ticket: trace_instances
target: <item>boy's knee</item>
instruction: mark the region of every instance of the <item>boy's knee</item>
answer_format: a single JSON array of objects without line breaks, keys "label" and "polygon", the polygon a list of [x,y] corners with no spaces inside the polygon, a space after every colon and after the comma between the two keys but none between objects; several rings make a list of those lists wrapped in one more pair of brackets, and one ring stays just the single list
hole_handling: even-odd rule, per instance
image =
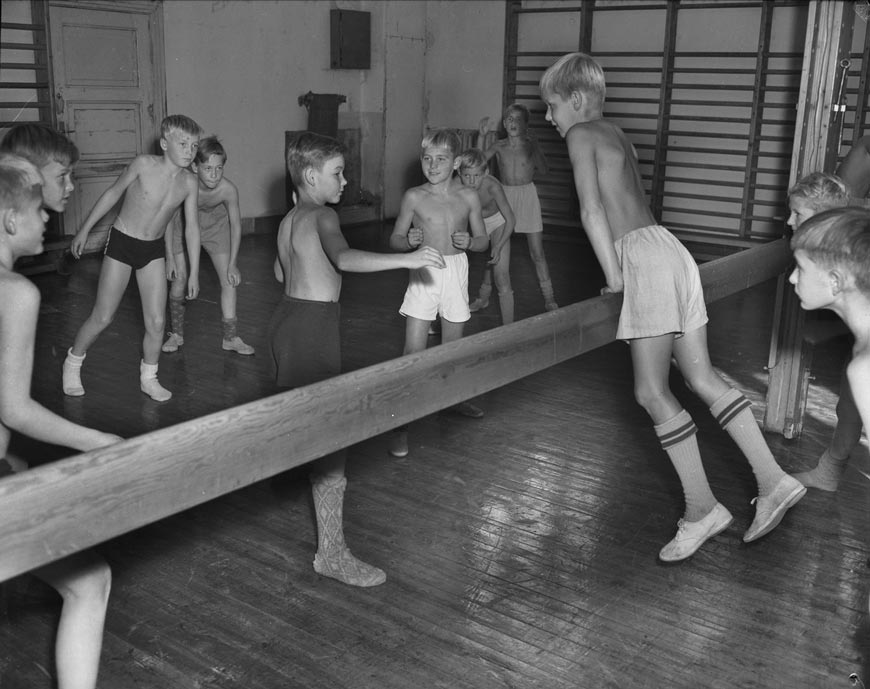
[{"label": "boy's knee", "polygon": [[664,397],[664,392],[660,388],[648,385],[635,385],[634,393],[635,399],[639,405],[649,412],[652,409],[656,408]]},{"label": "boy's knee", "polygon": [[165,316],[162,314],[154,314],[145,318],[145,325],[146,331],[152,333],[156,332],[162,335],[165,325]]},{"label": "boy's knee", "polygon": [[107,604],[111,588],[112,578],[110,566],[100,559],[67,579],[63,586],[59,588],[59,592],[64,599],[75,599],[79,601],[88,601],[94,604],[100,604],[103,608]]},{"label": "boy's knee", "polygon": [[108,327],[114,319],[115,313],[113,312],[107,312],[94,310],[89,318],[94,326],[95,325],[102,330]]}]

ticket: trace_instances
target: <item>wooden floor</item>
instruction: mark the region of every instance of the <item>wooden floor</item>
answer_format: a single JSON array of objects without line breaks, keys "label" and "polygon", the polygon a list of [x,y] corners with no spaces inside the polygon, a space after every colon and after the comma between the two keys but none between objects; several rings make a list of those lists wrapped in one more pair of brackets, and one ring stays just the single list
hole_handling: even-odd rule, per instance
[{"label": "wooden floor", "polygon": [[[345,518],[347,540],[357,555],[386,569],[389,581],[375,589],[357,590],[318,576],[312,570],[315,529],[305,467],[252,486],[99,546],[115,575],[102,656],[100,688],[379,689],[846,687],[870,679],[867,517],[868,460],[865,446],[854,456],[838,495],[810,492],[771,535],[747,547],[740,538],[753,517],[754,480],[742,456],[698,401],[674,378],[675,389],[700,427],[699,440],[715,495],[735,514],[735,524],[681,565],[662,566],[655,554],[672,536],[683,506],[678,481],[645,415],[633,400],[628,347],[615,343],[480,397],[487,416],[479,421],[438,413],[413,424],[409,457],[389,458],[383,436],[350,448]],[[249,234],[241,249],[240,334],[258,349],[250,359],[221,351],[217,280],[204,260],[201,298],[189,305],[185,347],[161,359],[161,380],[176,396],[162,405],[140,394],[137,381],[141,319],[135,287],[130,288],[117,318],[89,352],[84,370],[85,398],[65,398],[60,392],[60,368],[67,346],[92,305],[100,259],[85,257],[68,277],[51,273],[33,278],[43,293],[33,394],[47,406],[77,421],[129,437],[270,394],[264,330],[281,290],[271,275],[273,239]],[[0,689],[48,689],[52,684],[51,647],[59,600],[52,590],[26,575],[0,585]],[[710,349],[717,368],[763,409],[774,285],[767,283],[711,307]],[[386,360],[401,353],[404,321],[396,314],[408,275],[398,272],[346,276],[342,298],[343,348],[347,370]],[[831,430],[844,343],[835,341],[816,350],[810,404],[802,438],[768,437],[776,458],[794,471],[815,463]],[[558,301],[564,305],[596,294],[602,278],[589,249],[580,244],[546,243]],[[541,312],[542,304],[523,239],[515,243],[512,269],[519,318]],[[36,463],[64,455],[60,450],[18,440],[16,447]],[[500,321],[493,305],[470,321],[468,333],[493,327]],[[479,282],[480,262],[472,266],[472,292]]]}]

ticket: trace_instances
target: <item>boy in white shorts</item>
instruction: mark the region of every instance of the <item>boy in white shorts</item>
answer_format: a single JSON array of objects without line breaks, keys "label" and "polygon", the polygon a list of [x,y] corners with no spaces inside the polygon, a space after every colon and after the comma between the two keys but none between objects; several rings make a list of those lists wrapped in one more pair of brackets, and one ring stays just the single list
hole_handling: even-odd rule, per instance
[{"label": "boy in white shorts", "polygon": [[[466,186],[453,174],[459,167],[458,153],[461,143],[455,131],[446,128],[429,131],[422,142],[421,165],[427,182],[405,192],[390,240],[391,248],[398,251],[410,251],[422,245],[430,246],[440,251],[446,263],[445,268],[421,268],[410,271],[409,283],[400,312],[406,319],[404,355],[425,350],[430,323],[441,315],[443,344],[462,338],[464,324],[470,317],[468,301],[468,263],[465,250],[485,251],[490,243],[484,228],[479,195],[472,189]],[[403,427],[394,432],[389,453],[402,458],[408,454],[407,427]],[[483,416],[483,411],[465,401],[453,408],[459,413],[476,419]]]},{"label": "boy in white shorts", "polygon": [[481,149],[468,149],[459,156],[460,163],[459,170],[462,183],[477,191],[481,202],[485,230],[490,239],[491,246],[490,259],[487,263],[478,296],[469,306],[471,313],[488,307],[493,279],[496,285],[503,324],[513,323],[514,317],[514,297],[509,274],[510,258],[510,241],[515,225],[514,214],[500,182],[487,172],[487,161]]}]

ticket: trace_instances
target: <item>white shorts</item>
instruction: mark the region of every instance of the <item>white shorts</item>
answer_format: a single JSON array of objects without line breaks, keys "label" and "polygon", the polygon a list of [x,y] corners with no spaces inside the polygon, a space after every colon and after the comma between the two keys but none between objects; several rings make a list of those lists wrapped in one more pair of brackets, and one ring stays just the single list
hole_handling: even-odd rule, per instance
[{"label": "white shorts", "polygon": [[468,295],[468,261],[465,253],[445,256],[445,268],[441,269],[428,267],[410,270],[410,276],[404,299],[399,311],[401,315],[428,321],[434,320],[439,315],[450,322],[467,322],[470,318]]},{"label": "white shorts", "polygon": [[496,230],[502,227],[506,224],[506,220],[501,212],[498,210],[495,214],[483,218],[485,228],[487,235],[491,235]]}]

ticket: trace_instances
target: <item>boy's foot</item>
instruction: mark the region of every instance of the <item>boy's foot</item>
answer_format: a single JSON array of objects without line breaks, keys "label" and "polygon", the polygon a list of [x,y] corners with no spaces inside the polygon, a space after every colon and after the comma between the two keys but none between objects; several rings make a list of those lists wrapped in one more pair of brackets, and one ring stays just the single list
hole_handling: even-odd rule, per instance
[{"label": "boy's foot", "polygon": [[478,297],[469,304],[469,308],[470,312],[475,312],[487,308],[489,304],[489,300],[487,297],[486,299]]},{"label": "boy's foot", "polygon": [[84,395],[85,393],[81,380],[81,369],[84,358],[72,354],[72,350],[69,350],[62,367],[62,388],[65,395],[75,397]]},{"label": "boy's foot", "polygon": [[801,482],[804,486],[830,492],[836,492],[848,458],[840,459],[834,458],[827,449],[821,457],[816,467],[808,471],[792,474],[794,478]]},{"label": "boy's foot", "polygon": [[546,301],[545,302],[545,310],[548,311],[553,311],[558,309],[559,307],[557,303],[553,300],[548,300]]},{"label": "boy's foot", "polygon": [[758,539],[770,532],[779,524],[787,510],[801,499],[806,492],[806,487],[792,476],[786,474],[778,483],[772,492],[766,496],[759,496],[751,501],[756,505],[756,515],[750,527],[744,535],[743,542],[750,542]]},{"label": "boy's foot", "polygon": [[469,418],[482,418],[484,414],[483,410],[475,405],[466,401],[450,407],[450,410]]},{"label": "boy's foot", "polygon": [[671,541],[662,548],[659,554],[659,559],[665,562],[674,562],[683,560],[694,554],[706,540],[724,531],[733,521],[733,516],[721,503],[717,503],[709,513],[700,520],[691,522],[680,519],[678,523],[677,534]]},{"label": "boy's foot", "polygon": [[394,431],[391,435],[389,443],[389,454],[394,457],[401,458],[406,457],[409,453],[407,431]]},{"label": "boy's foot", "polygon": [[382,584],[386,581],[386,574],[380,569],[359,560],[352,555],[346,546],[337,551],[327,554],[318,551],[315,556],[314,563],[314,569],[318,574],[336,579],[348,585],[360,587],[370,587]]},{"label": "boy's foot", "polygon": [[161,348],[162,352],[167,353],[176,352],[184,343],[184,337],[171,332],[168,338]]},{"label": "boy's foot", "polygon": [[229,340],[225,339],[222,342],[222,349],[226,351],[233,351],[241,355],[253,355],[255,351],[253,347],[243,342],[239,336],[236,336]]},{"label": "boy's foot", "polygon": [[162,387],[156,378],[140,378],[140,387],[142,392],[146,394],[154,400],[160,402],[168,401],[172,397],[172,393],[168,390]]}]

